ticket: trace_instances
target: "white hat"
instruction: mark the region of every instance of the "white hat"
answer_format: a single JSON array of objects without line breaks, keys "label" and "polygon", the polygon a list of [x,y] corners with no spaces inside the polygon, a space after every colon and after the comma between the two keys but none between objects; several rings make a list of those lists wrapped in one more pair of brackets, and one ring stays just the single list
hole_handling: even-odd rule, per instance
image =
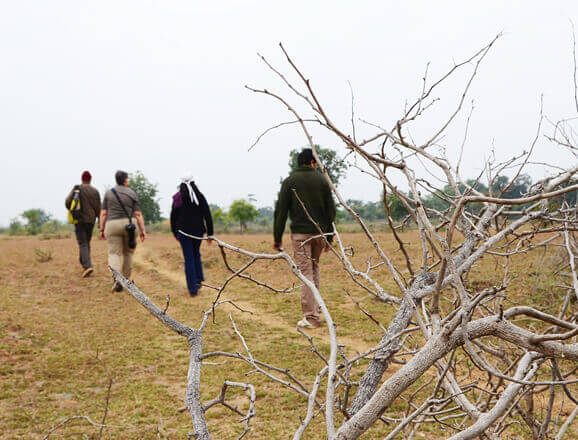
[{"label": "white hat", "polygon": [[187,187],[191,201],[194,204],[199,205],[199,202],[194,190],[193,189],[191,183],[195,181],[192,175],[189,175],[191,176],[181,178],[183,184],[184,183]]}]

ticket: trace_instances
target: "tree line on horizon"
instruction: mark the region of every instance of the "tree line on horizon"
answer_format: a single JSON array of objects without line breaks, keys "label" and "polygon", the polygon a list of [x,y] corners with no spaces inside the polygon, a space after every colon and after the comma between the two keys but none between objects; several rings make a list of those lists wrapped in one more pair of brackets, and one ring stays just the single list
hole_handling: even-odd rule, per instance
[{"label": "tree line on horizon", "polygon": [[[249,225],[254,225],[267,230],[272,228],[274,217],[274,207],[268,206],[258,208],[254,206],[255,200],[250,193],[246,198],[235,199],[228,208],[214,204],[210,204],[214,225],[227,232],[237,224],[241,233],[248,231]],[[27,210],[11,220],[8,228],[0,228],[0,233],[15,235],[55,234],[67,228],[67,224],[56,219],[45,210],[36,208]],[[159,224],[167,220],[161,216],[158,194],[158,185],[150,182],[142,172],[138,171],[129,175],[129,185],[138,195],[145,223],[149,225]],[[512,199],[521,197],[528,192],[532,185],[532,178],[527,174],[520,174],[512,183],[506,175],[497,176],[493,181],[491,189],[477,179],[467,179],[466,185],[485,195],[498,194],[504,191],[503,197]],[[366,221],[373,222],[386,221],[387,215],[382,193],[378,201],[369,201],[347,199],[347,204]],[[316,145],[317,152],[334,184],[339,186],[346,174],[347,164],[338,157],[336,151]],[[441,213],[449,209],[454,192],[449,184],[421,198],[425,207]],[[392,220],[399,221],[409,217],[407,209],[396,194],[386,194],[385,200]],[[337,205],[336,223],[341,224],[355,222],[351,215]],[[290,172],[297,168],[298,148],[290,151],[288,164]],[[566,200],[570,206],[576,206],[577,190],[560,196],[560,200]],[[481,210],[482,204],[468,205],[467,210],[474,214]],[[457,187],[461,193],[468,188],[461,184]],[[411,193],[400,192],[411,197]],[[577,183],[573,180],[570,184]]]},{"label": "tree line on horizon", "polygon": [[[228,208],[211,203],[210,207],[215,225],[226,232],[238,225],[240,232],[247,232],[250,224],[264,229],[271,229],[274,217],[274,207],[269,206],[257,208],[253,205],[254,201],[250,194],[247,198],[235,200]],[[51,214],[42,209],[28,209],[12,220],[7,228],[1,228],[0,233],[15,235],[55,234],[67,228],[67,224],[53,218]],[[137,172],[131,180],[131,186],[139,196],[142,212],[147,224],[159,224],[166,220],[160,214],[160,207],[156,196],[158,192],[156,185],[150,183],[141,172]],[[507,176],[500,176],[494,180],[492,191],[483,183],[468,178],[466,184],[484,194],[499,194],[505,187],[504,197],[514,199],[525,195],[533,184],[530,175],[522,174],[512,184]],[[348,198],[347,204],[366,221],[373,222],[385,221],[387,216],[382,193],[380,199],[375,201],[366,201]],[[452,205],[448,198],[453,192],[450,186],[446,185],[443,189],[437,190],[422,198],[424,205],[428,208],[442,213]],[[395,194],[387,194],[386,199],[392,221],[400,221],[409,216],[407,209]],[[338,206],[336,220],[337,224],[353,223],[354,219],[343,209]],[[560,196],[560,201],[565,200],[572,206],[576,206],[577,190]],[[481,204],[474,204],[467,209],[474,214],[481,209]],[[459,190],[464,191],[466,187],[459,184]]]}]

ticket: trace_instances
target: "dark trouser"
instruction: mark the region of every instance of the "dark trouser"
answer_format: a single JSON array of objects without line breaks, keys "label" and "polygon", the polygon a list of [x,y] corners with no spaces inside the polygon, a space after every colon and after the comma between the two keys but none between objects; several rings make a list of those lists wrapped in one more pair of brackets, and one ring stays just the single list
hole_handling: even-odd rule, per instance
[{"label": "dark trouser", "polygon": [[[189,293],[193,295],[197,294],[200,284],[204,279],[202,267],[200,250],[201,240],[193,239],[178,233],[178,239],[182,248],[184,258],[186,279]],[[202,232],[197,234],[190,234],[197,236],[202,236]]]},{"label": "dark trouser", "polygon": [[94,223],[88,223],[78,222],[75,226],[75,231],[76,237],[79,247],[79,260],[81,265],[85,269],[92,267],[91,259],[90,254],[90,243],[94,226]]}]

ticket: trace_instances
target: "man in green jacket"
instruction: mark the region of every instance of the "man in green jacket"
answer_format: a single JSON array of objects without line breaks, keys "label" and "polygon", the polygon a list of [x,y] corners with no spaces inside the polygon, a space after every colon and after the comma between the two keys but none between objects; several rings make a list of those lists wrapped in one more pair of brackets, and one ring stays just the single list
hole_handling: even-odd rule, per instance
[{"label": "man in green jacket", "polygon": [[[281,250],[282,238],[288,214],[291,220],[290,228],[295,262],[305,277],[313,282],[318,290],[320,283],[319,259],[323,250],[329,250],[327,242],[332,242],[333,235],[320,236],[319,228],[325,233],[331,233],[336,212],[333,197],[329,186],[323,175],[316,170],[317,165],[311,149],[305,149],[298,155],[298,169],[293,172],[283,181],[274,213],[274,249]],[[306,328],[317,328],[320,324],[320,308],[311,290],[304,284],[301,289],[301,302],[303,314],[303,318],[296,325]]]}]

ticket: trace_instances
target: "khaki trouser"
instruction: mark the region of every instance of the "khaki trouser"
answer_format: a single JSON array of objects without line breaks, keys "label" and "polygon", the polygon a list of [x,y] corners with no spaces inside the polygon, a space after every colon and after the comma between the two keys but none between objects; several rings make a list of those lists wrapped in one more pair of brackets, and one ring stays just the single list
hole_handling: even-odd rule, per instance
[{"label": "khaki trouser", "polygon": [[[110,267],[119,271],[125,278],[129,279],[132,269],[132,260],[135,249],[128,248],[128,233],[124,227],[129,223],[128,217],[119,219],[108,220],[105,225],[105,234],[108,244],[108,263]],[[140,235],[138,224],[135,233],[135,240]]]},{"label": "khaki trouser", "polygon": [[[309,239],[319,234],[291,234],[295,262],[305,277],[313,282],[319,290],[320,282],[319,258],[325,246],[325,241],[323,237]],[[320,324],[320,316],[321,310],[310,288],[304,284],[301,289],[301,302],[303,315],[312,325],[317,326]]]}]

